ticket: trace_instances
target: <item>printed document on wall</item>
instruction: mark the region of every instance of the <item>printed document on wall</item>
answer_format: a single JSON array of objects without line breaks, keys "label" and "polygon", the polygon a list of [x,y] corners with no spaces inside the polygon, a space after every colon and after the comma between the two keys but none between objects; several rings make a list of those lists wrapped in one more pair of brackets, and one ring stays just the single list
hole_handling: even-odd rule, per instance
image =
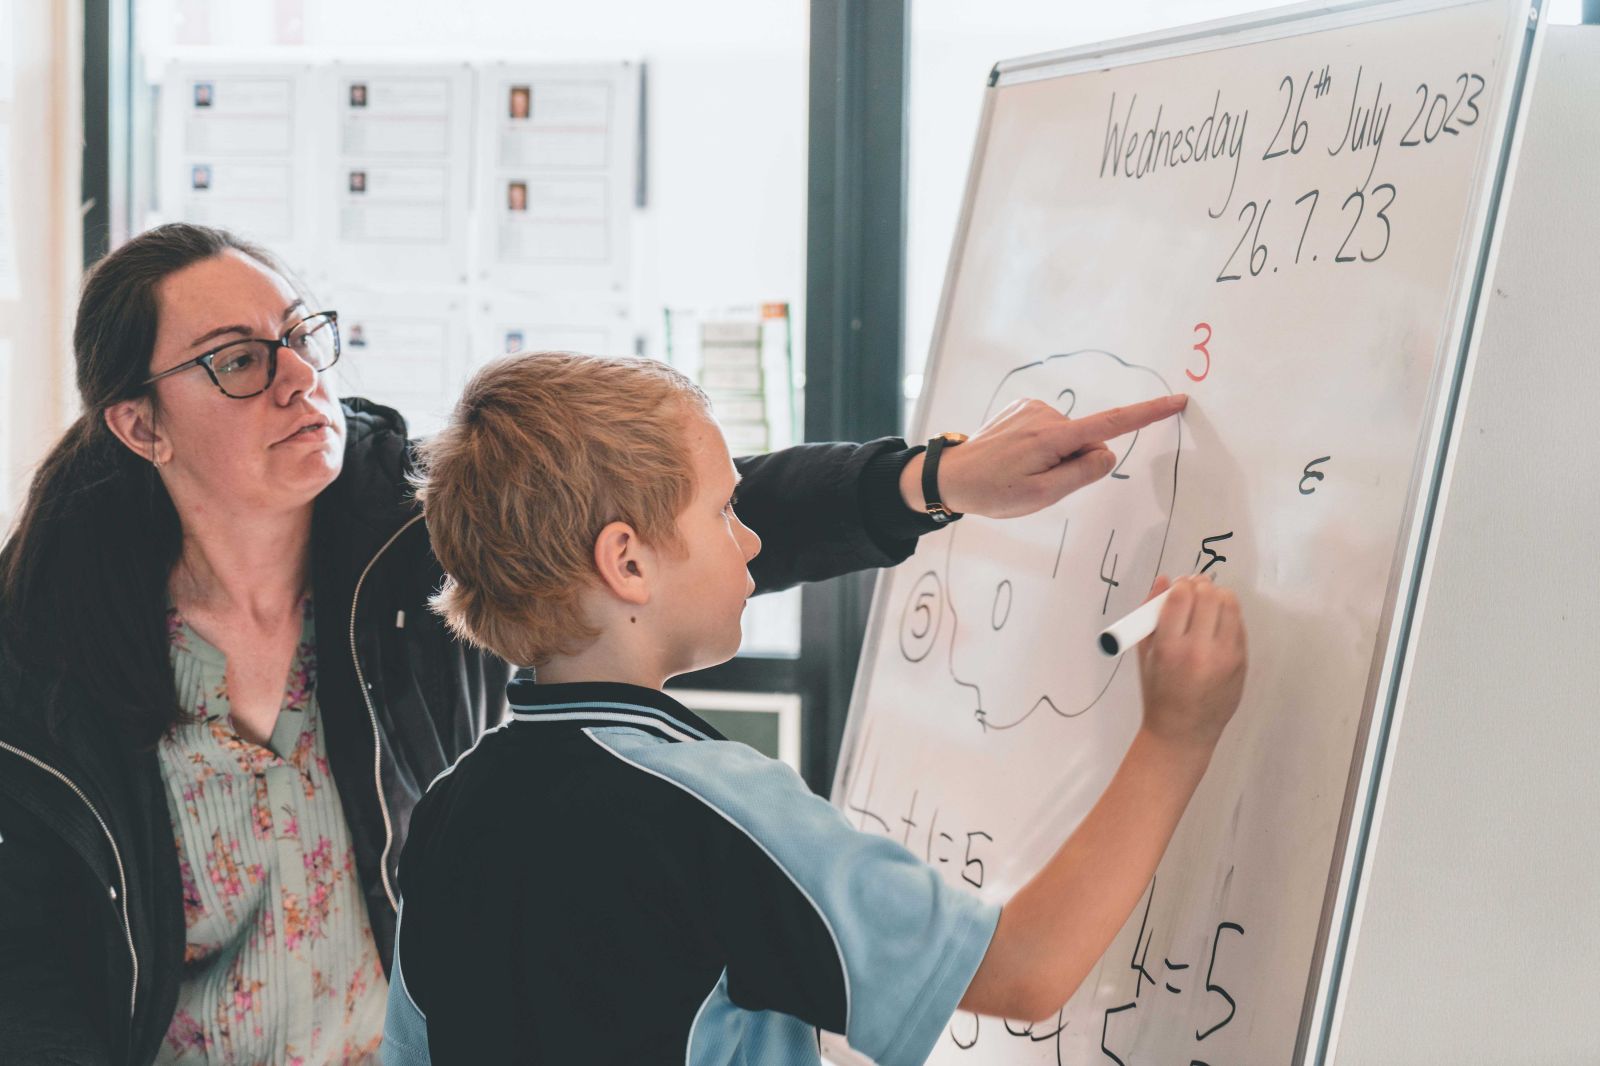
[{"label": "printed document on wall", "polygon": [[202,64],[183,62],[169,66],[162,81],[158,171],[159,207],[150,223],[179,220],[223,227],[259,243],[285,259],[290,269],[305,277],[319,264],[310,214],[310,170],[305,161],[317,155],[316,132],[307,118],[312,67],[302,64],[243,64],[220,61]]},{"label": "printed document on wall", "polygon": [[338,293],[342,354],[336,369],[340,395],[359,396],[396,409],[405,417],[411,436],[428,436],[442,427],[466,380],[467,306],[464,297],[423,292],[401,293],[348,290]]},{"label": "printed document on wall", "polygon": [[429,65],[335,65],[323,71],[317,87],[318,113],[333,121],[325,141],[331,148],[317,174],[316,198],[330,243],[328,267],[335,277],[375,277],[444,284],[462,284],[469,280],[468,208],[473,76],[470,68],[460,63]]},{"label": "printed document on wall", "polygon": [[480,214],[483,220],[479,277],[500,288],[618,295],[628,291],[632,216],[638,182],[640,68],[631,63],[576,65],[493,64],[483,69],[480,96]]},{"label": "printed document on wall", "polygon": [[570,300],[552,301],[508,294],[485,301],[480,307],[471,361],[475,367],[502,355],[543,351],[572,351],[598,355],[621,356],[635,354],[635,332],[627,303],[618,302]]}]

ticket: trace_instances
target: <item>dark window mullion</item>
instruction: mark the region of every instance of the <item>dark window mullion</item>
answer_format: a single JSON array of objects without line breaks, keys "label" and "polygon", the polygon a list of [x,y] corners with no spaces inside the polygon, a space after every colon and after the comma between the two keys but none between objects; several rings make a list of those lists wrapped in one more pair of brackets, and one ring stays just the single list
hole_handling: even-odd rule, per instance
[{"label": "dark window mullion", "polygon": [[[908,12],[905,0],[812,0],[811,14],[805,435],[807,440],[864,439],[899,432],[904,314],[905,156],[905,101]],[[839,750],[871,598],[873,575],[859,574],[808,587],[803,591],[801,677],[804,712],[803,772],[812,789],[827,793]]]},{"label": "dark window mullion", "polygon": [[82,242],[83,267],[86,271],[117,242],[128,237],[131,126],[132,18],[134,0],[83,0],[83,136],[81,194],[83,209]]}]

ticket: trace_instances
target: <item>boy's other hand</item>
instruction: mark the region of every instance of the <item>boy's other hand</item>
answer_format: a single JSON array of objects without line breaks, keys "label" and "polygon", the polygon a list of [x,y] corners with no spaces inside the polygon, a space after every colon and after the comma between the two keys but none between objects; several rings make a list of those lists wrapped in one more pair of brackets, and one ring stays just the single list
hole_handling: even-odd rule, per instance
[{"label": "boy's other hand", "polygon": [[[1117,460],[1105,442],[1178,414],[1187,404],[1187,395],[1179,394],[1070,419],[1042,399],[1018,400],[1004,409],[962,445],[944,450],[938,471],[939,493],[949,510],[995,518],[1012,518],[1034,513],[1110,473]],[[919,512],[927,510],[920,486],[924,457],[919,454],[903,470],[898,484],[907,507]]]},{"label": "boy's other hand", "polygon": [[1208,755],[1240,702],[1247,666],[1246,636],[1237,596],[1230,590],[1216,586],[1208,576],[1182,577],[1174,583],[1161,576],[1151,590],[1152,598],[1172,587],[1153,634],[1139,645],[1138,652],[1144,703],[1143,730],[1164,741]]}]

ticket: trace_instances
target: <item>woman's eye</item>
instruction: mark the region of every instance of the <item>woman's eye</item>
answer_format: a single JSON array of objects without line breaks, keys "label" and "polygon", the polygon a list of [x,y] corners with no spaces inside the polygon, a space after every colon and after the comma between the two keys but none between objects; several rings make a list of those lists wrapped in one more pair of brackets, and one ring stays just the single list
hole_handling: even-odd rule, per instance
[{"label": "woman's eye", "polygon": [[256,357],[254,353],[246,351],[237,353],[231,353],[216,363],[215,368],[219,373],[228,374],[237,373],[248,369],[255,363]]}]

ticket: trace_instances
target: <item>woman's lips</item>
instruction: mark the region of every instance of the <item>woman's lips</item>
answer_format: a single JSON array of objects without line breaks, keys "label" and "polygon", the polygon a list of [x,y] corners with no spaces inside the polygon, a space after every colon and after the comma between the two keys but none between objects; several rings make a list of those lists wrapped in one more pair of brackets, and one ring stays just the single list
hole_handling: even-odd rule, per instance
[{"label": "woman's lips", "polygon": [[310,441],[319,442],[327,439],[332,432],[332,427],[325,423],[319,425],[304,427],[275,443],[274,447],[281,444],[285,444]]}]

